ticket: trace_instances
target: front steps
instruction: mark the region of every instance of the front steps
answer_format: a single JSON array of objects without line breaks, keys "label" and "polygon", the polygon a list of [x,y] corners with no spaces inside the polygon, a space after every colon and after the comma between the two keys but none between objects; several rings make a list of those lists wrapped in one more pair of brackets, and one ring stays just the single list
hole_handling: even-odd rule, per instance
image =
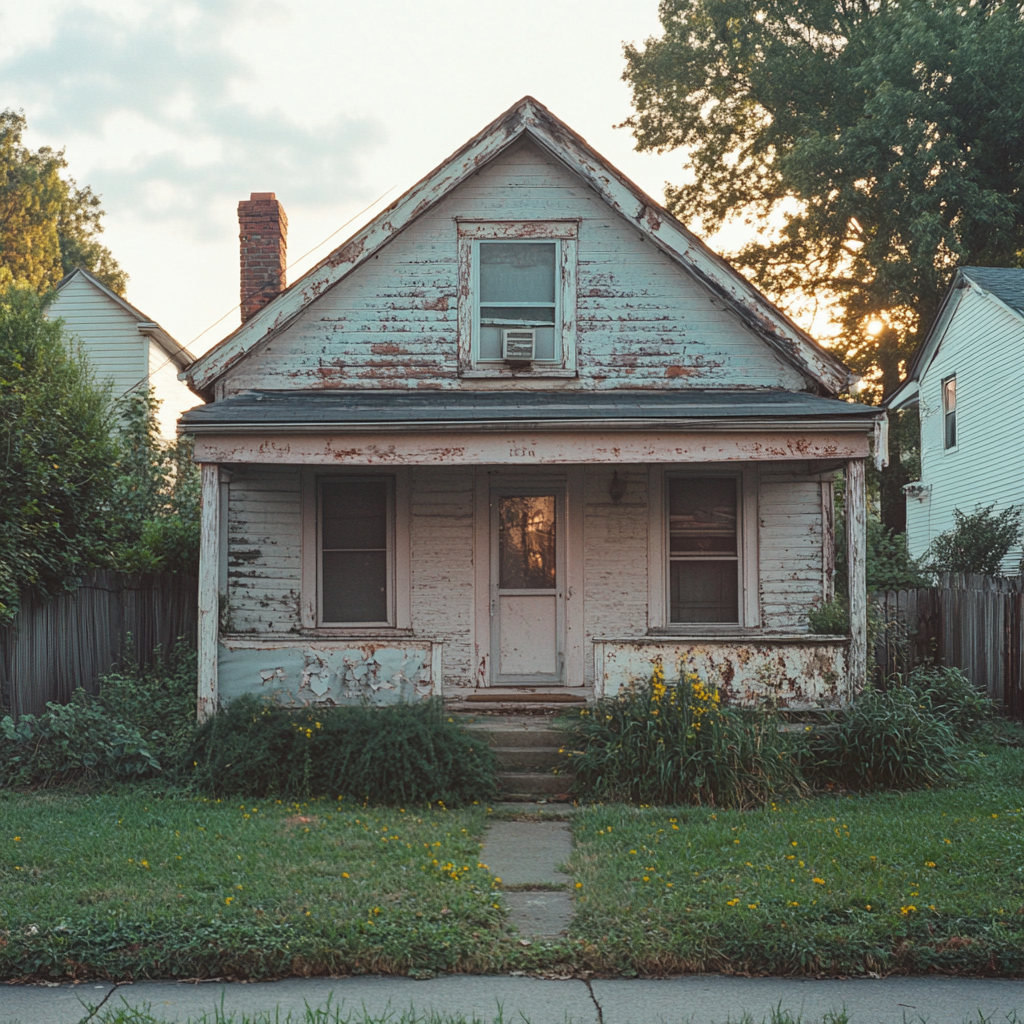
[{"label": "front steps", "polygon": [[502,798],[511,801],[568,800],[573,776],[565,773],[552,773],[565,759],[559,751],[564,745],[564,733],[554,725],[552,714],[539,714],[531,707],[532,714],[458,714],[465,727],[485,739],[494,752],[499,768],[498,775]]}]

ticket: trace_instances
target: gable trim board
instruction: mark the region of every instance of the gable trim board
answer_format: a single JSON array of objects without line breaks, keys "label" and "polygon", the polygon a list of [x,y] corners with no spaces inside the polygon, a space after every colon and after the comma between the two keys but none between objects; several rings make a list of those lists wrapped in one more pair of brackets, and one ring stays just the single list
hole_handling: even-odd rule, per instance
[{"label": "gable trim board", "polygon": [[152,339],[178,368],[183,371],[196,361],[191,352],[172,337],[156,322],[147,316],[85,269],[78,266],[57,283],[55,290],[59,292],[77,277],[82,278],[127,312],[135,320],[139,334]]},{"label": "gable trim board", "polygon": [[852,376],[842,362],[808,336],[723,259],[715,254],[667,211],[592,150],[584,140],[533,98],[526,97],[487,127],[438,168],[434,170],[368,224],[196,362],[181,377],[201,397],[209,398],[216,382],[248,354],[286,329],[319,297],[376,254],[387,243],[518,140],[527,136],[585,182],[614,210],[630,222],[661,251],[727,305],[728,309],[819,391],[834,395],[849,385]]}]

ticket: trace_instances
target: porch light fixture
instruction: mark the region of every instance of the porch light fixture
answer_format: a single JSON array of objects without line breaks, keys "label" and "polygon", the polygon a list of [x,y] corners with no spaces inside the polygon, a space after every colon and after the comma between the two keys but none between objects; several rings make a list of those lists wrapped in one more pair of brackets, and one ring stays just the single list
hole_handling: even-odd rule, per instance
[{"label": "porch light fixture", "polygon": [[616,469],[614,472],[609,484],[609,495],[612,501],[617,504],[621,502],[627,491],[627,482],[623,477],[621,479]]}]

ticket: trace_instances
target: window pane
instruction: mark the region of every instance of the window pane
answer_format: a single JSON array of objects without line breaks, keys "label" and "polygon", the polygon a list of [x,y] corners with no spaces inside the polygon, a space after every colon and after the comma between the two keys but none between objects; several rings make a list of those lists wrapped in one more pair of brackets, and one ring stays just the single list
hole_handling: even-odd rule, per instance
[{"label": "window pane", "polygon": [[508,326],[529,325],[553,325],[554,311],[554,306],[517,306],[513,307],[488,306],[480,308],[481,322],[502,326],[507,321],[513,322]]},{"label": "window pane", "polygon": [[672,623],[697,623],[701,622],[734,623],[739,622],[738,607],[738,569],[736,560],[707,561],[685,560],[670,562],[670,614]]},{"label": "window pane", "polygon": [[322,607],[323,621],[329,623],[386,622],[388,618],[387,597],[387,551],[357,552],[335,551],[323,553]]},{"label": "window pane", "polygon": [[[480,329],[480,360],[502,360],[501,327],[483,325]],[[536,328],[535,347],[535,361],[551,361],[555,359],[555,331],[553,327],[542,328]]]},{"label": "window pane", "polygon": [[675,555],[706,553],[733,555],[737,553],[736,531],[737,519],[737,481],[735,477],[686,478],[669,479],[670,552]]},{"label": "window pane", "polygon": [[956,407],[956,379],[953,377],[943,383],[943,397],[944,411],[948,413],[954,411]]},{"label": "window pane", "polygon": [[326,482],[322,484],[322,549],[385,549],[387,542],[387,484],[383,481],[354,481]]},{"label": "window pane", "polygon": [[527,243],[481,242],[479,247],[480,303],[525,302],[555,302],[556,242]]},{"label": "window pane", "polygon": [[527,496],[505,496],[499,497],[499,587],[503,589],[554,589],[556,585],[555,495]]},{"label": "window pane", "polygon": [[944,418],[944,447],[947,449],[955,447],[957,443],[956,436],[956,412],[953,411],[946,414]]}]

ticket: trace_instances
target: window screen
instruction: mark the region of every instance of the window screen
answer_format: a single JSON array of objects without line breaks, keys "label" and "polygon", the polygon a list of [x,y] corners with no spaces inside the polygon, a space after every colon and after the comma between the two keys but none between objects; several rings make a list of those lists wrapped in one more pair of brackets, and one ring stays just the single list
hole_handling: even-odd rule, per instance
[{"label": "window screen", "polygon": [[552,361],[561,356],[556,351],[556,275],[558,242],[480,242],[478,251],[479,269],[479,308],[480,360],[498,360],[502,359],[501,332],[502,327],[536,327],[535,360]]},{"label": "window screen", "polygon": [[669,529],[669,592],[670,622],[675,623],[739,623],[738,478],[732,476],[668,478]]},{"label": "window screen", "polygon": [[942,389],[944,424],[944,448],[948,449],[956,447],[957,441],[956,406],[956,376],[943,380]]},{"label": "window screen", "polygon": [[387,480],[353,480],[349,481],[322,481],[321,486],[321,617],[322,623],[366,623],[387,624],[390,618],[388,549],[390,489]]}]

